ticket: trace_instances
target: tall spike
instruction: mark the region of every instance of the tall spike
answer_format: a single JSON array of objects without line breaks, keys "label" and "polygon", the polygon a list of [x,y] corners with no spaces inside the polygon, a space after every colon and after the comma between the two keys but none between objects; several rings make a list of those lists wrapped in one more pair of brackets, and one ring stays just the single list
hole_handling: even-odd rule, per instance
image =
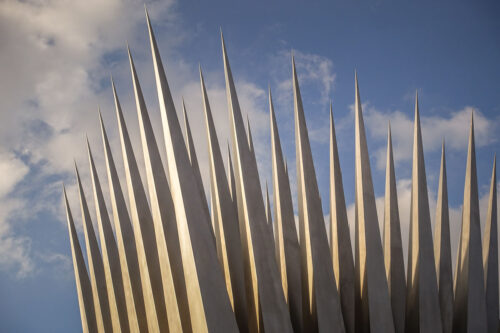
[{"label": "tall spike", "polygon": [[407,290],[405,326],[407,332],[441,332],[442,330],[440,310],[432,236],[424,156],[417,94],[415,107],[412,183],[410,229],[408,259]]},{"label": "tall spike", "polygon": [[[107,289],[110,308],[113,327],[113,332],[130,332],[129,317],[136,316],[135,311],[128,312],[121,267],[119,256],[118,249],[104,199],[100,183],[88,140],[86,140],[90,169],[90,173],[93,187],[94,199],[100,241]],[[138,321],[136,318],[130,322]],[[133,301],[131,298],[131,303],[133,306]]]},{"label": "tall spike", "polygon": [[443,139],[442,147],[442,151],[440,175],[438,193],[436,212],[435,233],[434,245],[435,261],[437,277],[443,333],[451,333],[453,324],[453,277],[451,257],[450,229],[449,218],[446,165],[445,154],[445,145]]},{"label": "tall spike", "polygon": [[275,252],[285,297],[288,303],[290,313],[293,327],[295,332],[301,332],[303,326],[301,271],[300,247],[296,230],[292,199],[290,185],[285,166],[276,119],[272,99],[271,90],[269,89],[270,122],[271,136],[272,168],[273,179],[274,223]]},{"label": "tall spike", "polygon": [[[112,81],[112,88],[114,96],[116,110],[127,186],[129,197],[129,204],[134,232],[136,236],[136,246],[138,250],[139,265],[144,296],[146,303],[146,311],[149,329],[153,331],[160,331],[164,332],[171,331],[175,332],[181,330],[180,318],[168,255],[160,260],[153,221],[132,146],[114,84]],[[167,254],[166,247],[162,253]]]},{"label": "tall spike", "polygon": [[299,221],[301,252],[302,276],[302,296],[303,300],[304,326],[305,331],[317,330],[322,331],[345,332],[344,321],[342,315],[340,301],[338,293],[326,231],[319,192],[308,134],[294,59],[292,55],[292,66],[294,101],[295,131],[297,171],[297,179],[299,210]]},{"label": "tall spike", "polygon": [[101,129],[110,195],[113,214],[113,218],[116,234],[125,293],[127,300],[127,309],[131,331],[147,332],[148,328],[145,303],[139,269],[139,264],[134,233],[126,205],[115,164],[113,158],[109,142],[100,111],[99,118]]},{"label": "tall spike", "polygon": [[208,98],[202,72],[200,66],[200,80],[202,97],[206,123],[209,158],[209,165],[211,184],[212,204],[217,244],[217,250],[224,273],[226,281],[226,285],[234,310],[240,331],[244,332],[248,330],[247,303],[245,291],[244,268],[241,254],[242,250],[237,212],[233,203],[229,190],[229,186],[224,169],[223,160]]},{"label": "tall spike", "polygon": [[204,201],[203,202],[208,213],[208,206],[206,198],[203,184],[200,170],[194,144],[186,110],[184,99],[182,101],[183,114],[185,126],[186,138],[186,144],[189,158],[200,190],[200,194]]},{"label": "tall spike", "polygon": [[256,331],[263,330],[271,332],[292,332],[290,317],[283,294],[276,262],[273,257],[273,253],[271,236],[268,231],[258,172],[255,160],[249,148],[241,112],[222,34],[221,34],[223,57],[225,73],[226,89],[230,122],[230,129],[233,145],[234,162],[240,229],[244,254],[246,284],[248,289],[247,298],[249,302],[249,331]]},{"label": "tall spike", "polygon": [[153,31],[146,11],[153,61],[167,156],[171,190],[173,198],[181,247],[182,260],[187,287],[192,329],[196,332],[228,332],[237,331],[237,325],[226,290],[222,273],[219,266],[208,211],[205,207],[207,202],[200,194],[199,185],[190,163],[188,152],[182,139],[182,133]]},{"label": "tall spike", "polygon": [[457,266],[455,295],[454,306],[454,319],[453,330],[457,332],[487,332],[487,320],[485,296],[485,285],[482,261],[482,252],[478,191],[473,119],[471,117],[471,122],[467,162],[464,192],[464,196],[460,242],[459,259]]},{"label": "tall spike", "polygon": [[112,332],[112,324],[105,278],[104,273],[104,266],[95,234],[88,207],[77,166],[75,162],[75,170],[77,181],[82,217],[89,270],[89,276],[92,289],[93,300],[97,324],[99,332]]},{"label": "tall spike", "polygon": [[490,189],[489,204],[486,222],[485,233],[483,247],[483,260],[485,279],[486,305],[488,324],[488,332],[498,332],[499,302],[499,291],[498,280],[499,276],[498,271],[498,243],[497,210],[496,155],[495,156],[493,166]]},{"label": "tall spike", "polygon": [[330,102],[330,230],[331,252],[334,272],[341,303],[344,322],[347,332],[355,332],[355,280],[354,265],[350,235],[344,193],[342,177],[337,145],[332,109],[332,105]]},{"label": "tall spike", "polygon": [[67,197],[65,188],[63,184],[63,194],[66,211],[69,235],[71,246],[72,255],[75,278],[81,319],[82,323],[82,331],[85,333],[94,332],[98,331],[94,306],[92,296],[92,290],[81,248],[79,243],[77,234]]},{"label": "tall spike", "polygon": [[[188,332],[192,330],[191,325],[190,316],[184,272],[182,264],[179,240],[174,206],[169,186],[157,143],[146,106],[142,91],[131,54],[129,49],[129,57],[135,98],[145,164],[149,195],[154,226],[160,261],[160,263],[170,263],[171,272],[177,298],[183,331]],[[165,270],[162,274],[168,274],[168,265],[160,265],[161,269]],[[167,303],[167,309],[171,306]]]},{"label": "tall spike", "polygon": [[355,197],[355,263],[356,283],[355,296],[357,317],[356,330],[360,332],[394,332],[394,327],[387,281],[384,270],[384,260],[375,200],[370,164],[358,84],[356,74],[355,79]]},{"label": "tall spike", "polygon": [[391,301],[395,332],[400,333],[404,333],[405,327],[406,286],[404,266],[403,249],[401,237],[401,232],[397,193],[396,181],[394,164],[392,142],[391,129],[389,123],[388,130],[387,160],[386,173],[385,196],[384,224],[383,247],[384,247],[385,267]]}]

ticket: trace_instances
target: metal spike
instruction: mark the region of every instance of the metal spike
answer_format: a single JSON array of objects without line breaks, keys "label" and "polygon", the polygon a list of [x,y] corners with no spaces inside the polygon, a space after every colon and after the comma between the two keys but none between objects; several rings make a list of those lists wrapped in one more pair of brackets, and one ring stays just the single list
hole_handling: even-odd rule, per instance
[{"label": "metal spike", "polygon": [[222,46],[226,84],[226,90],[230,121],[230,128],[233,145],[233,152],[238,205],[238,211],[243,249],[246,266],[246,282],[248,290],[247,297],[250,301],[249,310],[249,331],[255,331],[263,330],[273,332],[292,332],[290,317],[283,294],[276,262],[273,257],[273,253],[271,236],[268,231],[258,172],[255,160],[250,151],[240,108],[223,38],[221,33]]},{"label": "metal spike", "polygon": [[391,301],[395,332],[400,333],[404,333],[405,327],[406,285],[404,265],[403,251],[398,203],[396,181],[392,143],[391,129],[389,123],[388,130],[387,159],[385,191],[384,220],[384,229],[383,242],[386,274]]},{"label": "metal spike", "polygon": [[176,214],[182,259],[187,288],[193,331],[198,332],[228,332],[237,331],[237,325],[226,290],[222,273],[218,261],[213,239],[213,232],[210,226],[210,217],[206,208],[206,200],[200,196],[200,189],[195,175],[191,166],[187,150],[182,138],[182,133],[157,45],[149,19],[146,12],[157,89],[164,135],[171,189]]},{"label": "metal spike", "polygon": [[[161,275],[169,275],[168,267],[170,267],[179,309],[183,331],[187,332],[191,331],[191,325],[190,314],[187,297],[187,293],[181,257],[181,252],[179,242],[175,211],[169,186],[157,143],[146,106],[142,91],[131,54],[129,49],[129,57],[135,98],[145,165],[151,209],[159,255],[160,263],[166,262],[170,264],[164,265],[160,265],[160,269],[166,270]],[[166,307],[171,307],[167,301]]]},{"label": "metal spike", "polygon": [[350,235],[344,193],[342,177],[337,145],[332,107],[330,102],[330,232],[331,252],[334,272],[341,303],[344,322],[347,332],[355,332],[355,280],[354,265]]},{"label": "metal spike", "polygon": [[487,332],[487,320],[485,296],[485,285],[482,261],[482,251],[478,192],[476,163],[473,118],[471,122],[469,141],[464,193],[460,242],[459,259],[457,267],[455,296],[454,303],[454,317],[453,332]]},{"label": "metal spike", "polygon": [[299,222],[302,265],[302,295],[303,299],[304,327],[305,331],[317,330],[322,331],[345,332],[343,317],[333,269],[320,198],[306,124],[294,59],[292,55],[292,67],[294,99],[295,133],[297,169],[297,179],[299,210]]},{"label": "metal spike", "polygon": [[483,260],[485,279],[486,308],[488,320],[488,332],[497,332],[499,324],[498,322],[499,310],[498,261],[498,241],[497,210],[496,155],[495,156],[493,166],[490,189],[488,212],[487,215],[483,248]]},{"label": "metal spike", "polygon": [[[121,267],[118,249],[104,199],[100,183],[88,140],[86,140],[90,169],[90,173],[93,187],[94,199],[94,203],[96,210],[97,222],[101,247],[103,263],[112,321],[114,332],[130,332],[129,317],[137,316],[134,309],[132,296],[130,299],[132,310],[128,312]],[[137,318],[130,319],[131,323],[137,322]]]},{"label": "metal spike", "polygon": [[412,181],[412,187],[408,260],[407,290],[405,326],[407,332],[442,332],[441,318],[433,246],[425,166],[417,94],[415,105]]},{"label": "metal spike", "polygon": [[232,201],[230,193],[218,139],[205,85],[202,72],[200,66],[200,79],[202,98],[207,130],[207,140],[209,156],[209,165],[211,185],[211,193],[214,224],[214,228],[216,235],[218,256],[221,263],[226,281],[226,285],[236,317],[240,331],[244,332],[248,330],[247,303],[245,289],[244,270],[239,225],[236,207]]},{"label": "metal spike", "polygon": [[439,295],[443,333],[451,333],[453,324],[453,277],[451,255],[449,215],[448,201],[447,180],[444,140],[442,146],[442,151],[440,175],[436,211],[435,233],[434,246],[435,261]]},{"label": "metal spike", "polygon": [[104,268],[102,260],[90,215],[77,166],[75,161],[75,170],[78,188],[85,240],[89,272],[89,276],[92,290],[93,300],[97,324],[99,332],[112,332],[112,324],[105,278],[104,273]]},{"label": "metal spike", "polygon": [[[134,332],[136,329],[142,332],[147,332],[148,328],[144,296],[143,295],[135,237],[122,190],[106,132],[100,111],[99,116],[101,129],[110,195],[113,214],[113,220],[115,228],[122,272],[125,294],[127,298],[127,308],[129,315],[130,330]],[[130,315],[132,313],[136,315]]]},{"label": "metal spike", "polygon": [[82,329],[84,333],[94,332],[98,331],[95,312],[92,295],[92,289],[86,267],[73,219],[69,205],[65,189],[63,184],[63,194],[66,211],[69,235],[71,246],[72,255],[75,278],[81,319],[82,323]]},{"label": "metal spike", "polygon": [[267,180],[265,184],[266,192],[266,208],[265,206],[266,218],[267,222],[271,228],[271,233],[273,230],[272,226],[273,224],[271,212],[271,208],[270,204],[268,187]]},{"label": "metal spike", "polygon": [[271,90],[269,89],[270,122],[271,136],[272,167],[273,183],[274,215],[274,222],[275,252],[282,283],[283,289],[289,308],[293,327],[295,332],[301,332],[303,327],[302,297],[300,248],[296,229],[290,185],[283,156],[273,103],[272,100]]},{"label": "metal spike", "polygon": [[360,331],[383,332],[394,332],[394,327],[387,281],[384,269],[384,260],[379,227],[367,144],[357,78],[357,73],[355,79],[355,198],[355,263],[356,283],[355,287],[356,307],[356,329]]},{"label": "metal spike", "polygon": [[181,329],[180,317],[176,299],[168,256],[160,263],[158,249],[152,215],[148,203],[128,132],[114,84],[112,84],[119,130],[127,187],[129,196],[129,204],[132,223],[134,230],[142,284],[146,307],[146,312],[150,331],[171,331],[175,332]]}]

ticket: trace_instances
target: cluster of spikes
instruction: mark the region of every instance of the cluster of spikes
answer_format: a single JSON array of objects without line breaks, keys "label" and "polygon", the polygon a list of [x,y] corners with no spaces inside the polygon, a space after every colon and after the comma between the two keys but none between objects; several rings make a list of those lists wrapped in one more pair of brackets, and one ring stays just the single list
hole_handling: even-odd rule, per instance
[{"label": "cluster of spikes", "polygon": [[64,195],[83,332],[447,332],[497,332],[499,319],[496,175],[494,162],[484,239],[481,243],[473,122],[471,118],[461,231],[456,273],[452,275],[445,155],[443,144],[434,240],[432,235],[418,103],[415,108],[411,211],[407,272],[405,276],[390,126],[388,133],[386,186],[383,238],[380,233],[357,78],[355,85],[355,221],[354,257],[352,251],[333,117],[330,110],[330,231],[326,229],[295,66],[292,58],[298,199],[298,233],[296,229],[287,165],[282,152],[272,100],[269,94],[274,210],[271,214],[268,195],[263,199],[250,129],[246,132],[223,38],[222,46],[232,146],[226,173],[201,69],[200,79],[208,142],[211,204],[207,204],[185,108],[184,113],[186,140],[183,135],[149,18],[146,13],[167,158],[165,170],[130,52],[129,56],[148,188],[143,187],[139,169],[114,85],[113,89],[129,202],[127,207],[103,122],[100,118],[112,213],[111,222],[90,148],[87,144],[100,243],[99,247],[78,171],[77,176],[88,264],[87,269],[67,199]]}]

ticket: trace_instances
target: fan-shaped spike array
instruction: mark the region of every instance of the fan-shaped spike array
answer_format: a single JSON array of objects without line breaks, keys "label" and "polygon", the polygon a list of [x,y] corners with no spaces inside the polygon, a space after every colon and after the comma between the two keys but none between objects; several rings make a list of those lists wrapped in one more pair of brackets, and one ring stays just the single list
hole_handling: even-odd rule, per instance
[{"label": "fan-shaped spike array", "polygon": [[407,282],[405,278],[391,131],[389,126],[388,137],[383,245],[381,240],[358,82],[355,77],[355,235],[353,256],[333,113],[330,104],[330,230],[326,229],[294,57],[292,62],[298,201],[298,234],[286,160],[283,155],[271,93],[269,88],[273,214],[266,182],[264,200],[258,171],[257,158],[248,117],[246,130],[224,42],[221,34],[231,142],[228,146],[228,163],[226,172],[206,87],[200,66],[200,81],[208,151],[208,172],[210,179],[210,210],[208,206],[184,100],[182,104],[185,130],[183,135],[149,17],[146,12],[166,153],[166,169],[162,159],[130,50],[128,50],[146,178],[144,185],[113,81],[112,86],[129,203],[127,207],[100,110],[99,114],[113,219],[113,229],[88,139],[87,145],[100,245],[95,234],[80,175],[76,169],[88,265],[87,269],[66,194],[63,190],[83,332],[455,332],[496,332],[498,328],[498,253],[495,161],[493,169],[484,244],[481,240],[473,126],[471,122],[461,234],[454,294],[452,283],[450,234],[444,149],[443,145],[436,217],[436,230],[433,247],[418,103],[415,109],[414,156]]}]

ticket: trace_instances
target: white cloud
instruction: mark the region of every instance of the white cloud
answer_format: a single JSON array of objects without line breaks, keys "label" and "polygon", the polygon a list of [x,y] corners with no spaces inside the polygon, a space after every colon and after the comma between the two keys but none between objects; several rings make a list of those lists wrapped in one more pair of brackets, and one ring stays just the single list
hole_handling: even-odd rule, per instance
[{"label": "white cloud", "polygon": [[[474,122],[476,147],[481,147],[496,142],[496,132],[499,126],[499,119],[489,119],[480,111],[468,105],[461,110],[449,112],[445,115],[427,115],[421,109],[420,114],[424,151],[436,151],[440,149],[442,140],[445,140],[447,149],[467,151],[468,135],[470,127],[471,115],[474,111]],[[383,142],[387,140],[387,128],[390,120],[395,164],[411,160],[412,156],[414,118],[399,110],[391,111],[382,111],[366,102],[363,106],[364,117],[368,133],[373,139]],[[376,165],[379,170],[384,170],[386,166],[386,145],[382,145],[375,151]]]}]

